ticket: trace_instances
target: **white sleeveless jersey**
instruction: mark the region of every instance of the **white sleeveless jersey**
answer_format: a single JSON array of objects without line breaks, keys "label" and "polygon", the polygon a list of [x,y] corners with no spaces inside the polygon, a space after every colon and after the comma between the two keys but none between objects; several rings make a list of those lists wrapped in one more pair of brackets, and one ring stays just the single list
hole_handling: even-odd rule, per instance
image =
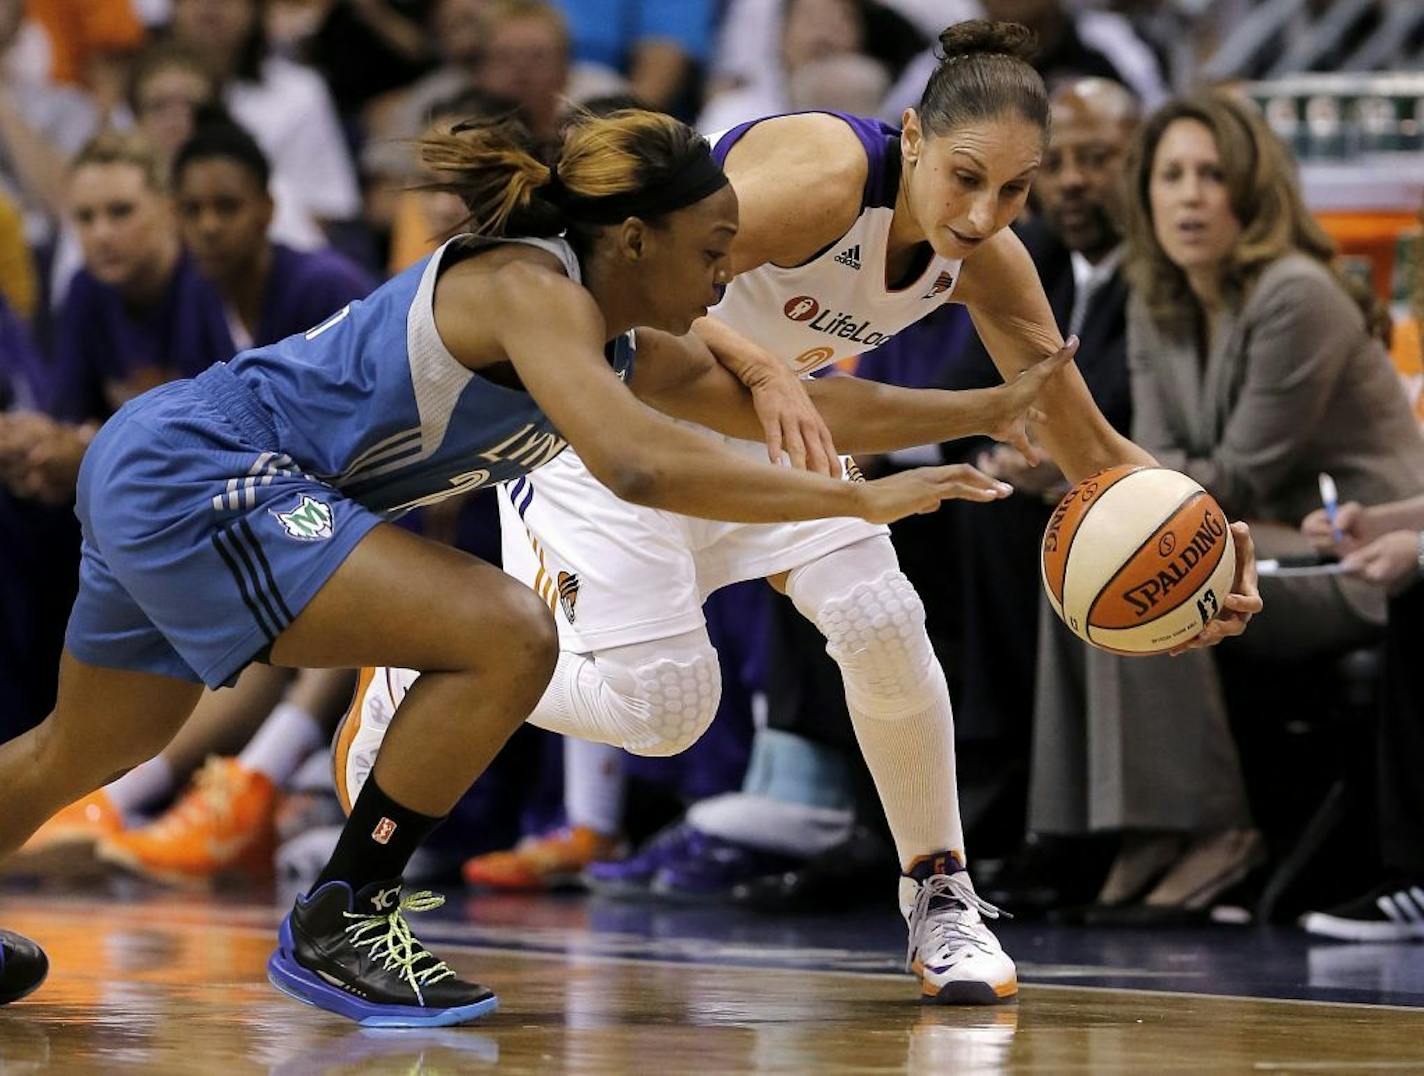
[{"label": "white sleeveless jersey", "polygon": [[[834,112],[858,135],[867,153],[868,171],[860,215],[843,236],[801,266],[781,267],[768,263],[734,278],[721,302],[708,313],[786,361],[802,375],[877,347],[948,300],[959,274],[961,262],[933,255],[919,276],[901,289],[886,288],[886,250],[900,174],[899,131],[878,121]],[[758,120],[710,136],[717,160],[722,163],[738,139]]]}]

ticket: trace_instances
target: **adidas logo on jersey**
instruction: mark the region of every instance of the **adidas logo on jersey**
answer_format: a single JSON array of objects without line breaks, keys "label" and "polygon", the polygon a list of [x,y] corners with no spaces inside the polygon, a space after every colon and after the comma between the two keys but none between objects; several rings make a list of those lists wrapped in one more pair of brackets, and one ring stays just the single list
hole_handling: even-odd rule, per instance
[{"label": "adidas logo on jersey", "polygon": [[856,244],[835,255],[834,261],[847,266],[857,271],[861,269],[860,252],[859,244]]}]

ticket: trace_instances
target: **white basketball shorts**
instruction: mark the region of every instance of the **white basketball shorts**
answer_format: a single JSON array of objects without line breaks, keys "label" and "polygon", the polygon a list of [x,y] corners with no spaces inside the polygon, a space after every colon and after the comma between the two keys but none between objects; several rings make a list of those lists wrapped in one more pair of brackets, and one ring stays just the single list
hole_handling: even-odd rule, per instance
[{"label": "white basketball shorts", "polygon": [[[865,538],[888,533],[888,528],[850,516],[790,523],[748,524],[703,520],[624,502],[598,482],[571,448],[526,477],[499,488],[504,570],[533,587],[554,611],[564,650],[583,653],[657,639],[697,629],[703,625],[702,602],[716,589],[738,581],[775,575],[801,566]],[[763,443],[734,439],[694,426],[704,434],[753,459],[766,460]],[[860,478],[848,456],[841,461],[846,481]]]}]

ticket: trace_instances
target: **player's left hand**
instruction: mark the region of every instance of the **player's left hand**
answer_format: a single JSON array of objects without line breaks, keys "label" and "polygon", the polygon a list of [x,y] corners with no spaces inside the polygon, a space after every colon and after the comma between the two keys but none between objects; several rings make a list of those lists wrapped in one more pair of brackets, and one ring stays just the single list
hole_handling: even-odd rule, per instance
[{"label": "player's left hand", "polygon": [[1340,565],[1344,571],[1382,588],[1391,596],[1399,594],[1418,580],[1418,531],[1394,531],[1385,534],[1344,557]]},{"label": "player's left hand", "polygon": [[1171,656],[1215,645],[1226,638],[1242,634],[1253,615],[1261,611],[1263,604],[1258,588],[1258,577],[1254,546],[1248,525],[1243,521],[1229,524],[1236,555],[1236,575],[1231,592],[1223,599],[1221,612],[1192,640],[1170,651]]},{"label": "player's left hand", "polygon": [[1048,381],[1074,360],[1079,342],[1077,336],[1072,336],[1057,352],[1016,375],[1012,380],[989,391],[993,403],[986,432],[995,439],[1016,449],[1030,466],[1037,466],[1040,461],[1040,453],[1029,437],[1030,425],[1044,422],[1047,416],[1035,405],[1040,393]]},{"label": "player's left hand", "polygon": [[800,379],[787,367],[777,364],[775,373],[766,373],[749,386],[757,415],[763,426],[770,462],[780,464],[783,450],[795,467],[836,478],[842,476],[842,465],[829,429],[807,393]]}]

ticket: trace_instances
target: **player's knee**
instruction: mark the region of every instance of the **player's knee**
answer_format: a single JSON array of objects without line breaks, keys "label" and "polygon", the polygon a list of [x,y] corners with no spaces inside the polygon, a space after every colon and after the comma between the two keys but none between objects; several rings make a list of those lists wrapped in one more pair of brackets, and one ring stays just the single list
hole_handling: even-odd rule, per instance
[{"label": "player's knee", "polygon": [[548,608],[531,589],[506,576],[497,586],[486,585],[470,590],[467,616],[472,628],[462,635],[469,667],[486,675],[496,673],[520,679],[533,678],[546,685],[557,661],[559,646],[557,628]]},{"label": "player's knee", "polygon": [[816,623],[827,639],[827,651],[842,668],[849,692],[862,709],[878,709],[877,701],[904,701],[908,695],[918,695],[926,691],[937,663],[925,628],[925,607],[904,573],[894,569],[874,579],[854,584],[849,590],[822,601],[816,614]]},{"label": "player's knee", "polygon": [[632,669],[631,713],[624,739],[624,746],[630,753],[646,756],[666,756],[678,754],[690,748],[711,725],[720,703],[721,681],[716,651],[707,645],[694,652],[645,664]]}]

